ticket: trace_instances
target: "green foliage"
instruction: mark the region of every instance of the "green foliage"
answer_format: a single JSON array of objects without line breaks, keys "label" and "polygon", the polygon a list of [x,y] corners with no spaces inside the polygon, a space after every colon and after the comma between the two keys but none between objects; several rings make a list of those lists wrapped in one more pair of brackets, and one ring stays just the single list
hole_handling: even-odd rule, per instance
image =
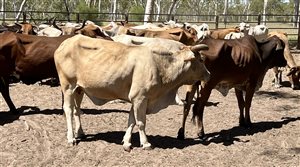
[{"label": "green foliage", "polygon": [[143,14],[145,10],[142,6],[134,6],[132,7],[131,7],[129,11],[131,13],[135,13],[139,15],[131,15],[131,19],[130,17],[129,20],[138,21],[142,21],[144,18],[144,16],[139,14]]},{"label": "green foliage", "polygon": [[81,18],[79,19],[91,20],[95,20],[98,16],[97,12],[98,12],[96,7],[92,6],[90,7],[86,4],[84,0],[80,0],[76,7],[75,8],[75,12],[82,13],[80,16]]}]

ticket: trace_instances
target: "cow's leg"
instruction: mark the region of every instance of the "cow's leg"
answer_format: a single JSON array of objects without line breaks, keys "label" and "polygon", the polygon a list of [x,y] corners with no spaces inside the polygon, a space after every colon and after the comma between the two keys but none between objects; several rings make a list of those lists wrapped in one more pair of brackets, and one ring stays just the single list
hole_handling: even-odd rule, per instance
[{"label": "cow's leg", "polygon": [[243,95],[243,91],[235,88],[235,93],[237,100],[240,113],[239,120],[239,125],[241,126],[245,126],[245,120],[244,113],[245,103]]},{"label": "cow's leg", "polygon": [[201,95],[196,101],[193,108],[193,117],[199,118],[197,120],[198,132],[197,136],[198,134],[199,139],[203,140],[203,141],[207,139],[207,137],[205,135],[203,123],[203,120],[204,108],[210,96],[212,89],[215,86],[213,85],[209,85],[211,86],[207,86],[201,89],[200,93]]},{"label": "cow's leg", "polygon": [[250,115],[250,109],[252,101],[253,96],[255,91],[255,88],[256,84],[251,85],[253,86],[247,86],[245,98],[245,126],[247,127],[251,127],[252,125]]},{"label": "cow's leg", "polygon": [[187,87],[187,91],[184,105],[183,114],[183,118],[181,127],[178,132],[177,139],[183,140],[185,137],[185,125],[187,117],[189,113],[190,109],[194,96],[195,93],[197,88],[198,88],[198,85],[194,84],[195,85],[188,85]]},{"label": "cow's leg", "polygon": [[67,89],[63,90],[64,97],[64,101],[63,108],[65,113],[67,125],[67,140],[69,144],[76,144],[76,139],[74,138],[73,127],[72,129],[73,122],[73,118],[74,104],[74,98],[72,93],[72,89]]},{"label": "cow's leg", "polygon": [[144,150],[145,149],[151,149],[151,144],[148,142],[147,137],[145,132],[146,122],[146,115],[147,105],[147,101],[145,98],[141,98],[139,99],[135,99],[133,103],[133,107],[135,120],[139,131],[140,143]]},{"label": "cow's leg", "polygon": [[0,89],[1,93],[9,108],[11,113],[16,114],[18,114],[18,112],[9,95],[9,81],[8,77],[1,77],[0,80]]},{"label": "cow's leg", "polygon": [[136,124],[134,115],[133,106],[132,106],[129,114],[128,125],[128,127],[125,134],[123,138],[123,147],[125,151],[130,151],[132,149],[131,144],[131,138],[133,129]]},{"label": "cow's leg", "polygon": [[75,107],[74,114],[75,126],[75,130],[76,138],[81,138],[85,135],[82,128],[81,124],[80,115],[82,111],[81,111],[80,107],[83,97],[84,94],[82,90],[78,88],[77,88],[73,95],[75,100]]},{"label": "cow's leg", "polygon": [[282,71],[277,68],[279,67],[273,67],[274,77],[274,87],[279,88],[283,85],[281,85],[282,81]]}]

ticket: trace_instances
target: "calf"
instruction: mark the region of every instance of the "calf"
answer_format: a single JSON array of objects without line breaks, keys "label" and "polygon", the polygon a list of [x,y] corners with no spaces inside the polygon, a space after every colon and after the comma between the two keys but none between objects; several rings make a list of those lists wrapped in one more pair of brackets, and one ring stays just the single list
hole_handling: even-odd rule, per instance
[{"label": "calf", "polygon": [[146,114],[155,113],[161,109],[167,107],[175,97],[178,88],[183,84],[193,83],[198,80],[208,81],[209,74],[204,65],[200,61],[200,56],[199,51],[208,48],[203,44],[190,47],[186,46],[182,47],[180,51],[172,52],[165,50],[156,51],[144,46],[129,46],[121,43],[86,37],[81,35],[77,35],[64,41],[56,51],[54,57],[64,98],[63,108],[67,119],[67,137],[68,143],[75,144],[76,142],[73,131],[73,123],[72,119],[74,116],[75,122],[75,131],[76,137],[80,137],[84,134],[81,126],[80,115],[80,104],[85,93],[96,105],[101,105],[111,100],[120,99],[133,103],[129,114],[128,127],[123,139],[123,148],[127,151],[131,151],[131,137],[132,131],[135,125],[139,128],[140,142],[144,149],[149,149],[151,146],[147,139],[145,131],[146,119]]},{"label": "calf", "polygon": [[[203,116],[204,108],[210,96],[212,89],[217,88],[225,96],[230,88],[235,88],[235,92],[238,102],[238,106],[240,111],[239,126],[251,127],[250,112],[251,103],[255,91],[261,87],[266,72],[271,68],[275,66],[285,66],[286,62],[283,55],[283,47],[284,45],[279,38],[275,36],[270,38],[263,43],[258,43],[253,36],[245,36],[244,38],[232,40],[227,40],[205,39],[199,43],[209,45],[209,50],[202,52],[206,59],[204,61],[206,66],[211,74],[210,80],[206,83],[202,85],[200,92],[200,97],[197,98],[193,108],[193,120],[197,119],[197,125],[199,129],[198,135],[202,140],[206,139],[203,124]],[[196,91],[197,85],[193,85],[190,92],[187,93],[186,99],[187,103],[184,107],[184,113],[182,126],[178,133],[178,139],[184,139],[184,131],[185,123],[191,104],[192,99]],[[243,90],[245,93],[245,100],[244,97]]]}]

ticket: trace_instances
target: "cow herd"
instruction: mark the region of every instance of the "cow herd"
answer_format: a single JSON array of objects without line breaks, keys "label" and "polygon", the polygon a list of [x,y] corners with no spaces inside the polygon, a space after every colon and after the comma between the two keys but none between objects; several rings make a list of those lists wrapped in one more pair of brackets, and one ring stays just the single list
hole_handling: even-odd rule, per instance
[{"label": "cow herd", "polygon": [[[280,32],[268,32],[268,28],[264,25],[250,26],[246,23],[242,23],[233,28],[210,30],[207,24],[198,25],[186,23],[181,24],[171,21],[158,24],[149,23],[142,25],[135,25],[124,22],[118,23],[112,22],[104,26],[99,26],[92,22],[85,20],[82,24],[72,23],[57,23],[55,19],[52,25],[34,25],[26,23],[11,25],[1,25],[0,30],[0,91],[9,108],[11,113],[16,114],[20,112],[15,106],[9,95],[9,85],[12,77],[25,84],[33,84],[44,79],[55,78],[59,80],[63,96],[63,108],[67,123],[67,142],[73,146],[84,134],[81,124],[80,115],[80,104],[85,93],[95,105],[102,105],[112,100],[119,99],[129,102],[133,105],[129,112],[128,127],[123,138],[123,148],[127,151],[131,151],[131,136],[134,126],[138,127],[141,146],[145,149],[152,148],[145,133],[146,119],[146,114],[155,113],[173,103],[183,104],[183,117],[182,126],[178,132],[178,139],[184,139],[186,119],[194,99],[193,118],[198,128],[198,135],[201,140],[206,140],[203,122],[203,115],[205,106],[210,96],[212,89],[216,89],[226,96],[230,88],[234,88],[240,113],[239,122],[240,126],[251,127],[250,109],[253,95],[262,85],[265,74],[270,69],[274,69],[275,87],[280,87],[281,67],[287,67],[292,89],[299,89],[299,82],[300,68],[295,62],[290,50],[286,33]],[[177,90],[183,85],[187,85],[186,98],[182,100],[177,96]]]}]

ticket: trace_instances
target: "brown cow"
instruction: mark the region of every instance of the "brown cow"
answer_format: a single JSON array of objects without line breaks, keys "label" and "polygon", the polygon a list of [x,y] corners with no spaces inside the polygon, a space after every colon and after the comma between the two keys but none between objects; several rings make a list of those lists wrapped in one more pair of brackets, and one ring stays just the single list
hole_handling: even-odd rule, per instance
[{"label": "brown cow", "polygon": [[[12,113],[17,113],[16,108],[12,102],[9,95],[9,76],[13,73],[19,76],[19,78],[23,83],[28,84],[32,84],[43,79],[52,78],[58,78],[54,62],[54,52],[63,41],[71,36],[68,35],[56,37],[48,37],[42,36],[26,35],[10,32],[5,32],[0,34],[0,88],[1,93],[9,107]],[[102,36],[96,36],[98,37],[110,40],[112,39],[108,38],[103,33],[97,35],[104,35]]]},{"label": "brown cow", "polygon": [[[204,107],[210,96],[212,89],[216,88],[216,89],[220,90],[223,95],[227,95],[229,88],[235,88],[235,93],[237,98],[240,111],[240,115],[239,122],[241,126],[251,127],[250,112],[251,103],[255,91],[262,86],[262,82],[267,70],[275,66],[286,66],[286,61],[283,55],[283,44],[279,38],[275,36],[270,38],[265,43],[257,43],[253,36],[245,36],[244,38],[231,40],[227,40],[205,39],[199,43],[209,45],[209,50],[201,52],[206,57],[205,62],[206,67],[208,68],[211,74],[211,78],[207,83],[203,85],[200,92],[201,96],[197,98],[196,102],[193,108],[193,120],[198,119],[197,125],[199,129],[198,135],[201,139],[205,139],[205,136],[203,124],[203,117]],[[186,99],[187,103],[184,107],[184,113],[182,126],[178,133],[178,139],[184,139],[184,130],[186,118],[190,108],[191,102],[196,90],[197,85],[193,85],[190,92],[188,92]],[[243,91],[245,91],[245,100],[243,96]]]},{"label": "brown cow", "polygon": [[8,25],[4,23],[2,23],[2,29],[1,27],[0,32],[8,31],[15,32],[19,33],[26,34],[36,35],[36,33],[34,29],[38,28],[37,27],[29,23],[24,22],[22,23],[16,23],[12,25]]},{"label": "brown cow", "polygon": [[232,32],[238,33],[239,31],[240,33],[240,29],[237,27],[233,28],[219,29],[214,30],[210,30],[210,37],[216,39],[224,39],[226,35]]},{"label": "brown cow", "polygon": [[107,40],[112,40],[102,29],[102,28],[94,24],[88,24],[81,29],[75,30],[74,34],[80,34],[94,38],[103,38]]},{"label": "brown cow", "polygon": [[1,79],[0,82],[0,90],[2,94],[12,113],[17,113],[16,108],[12,102],[9,95],[9,76],[15,72],[19,77],[22,82],[26,84],[31,84],[44,79],[48,78],[57,77],[57,73],[55,68],[53,56],[55,51],[62,42],[71,36],[51,37],[44,37],[29,35],[25,35],[7,31],[0,34],[0,66],[1,70],[0,75]]},{"label": "brown cow", "polygon": [[197,36],[196,32],[197,31],[192,28],[188,29],[190,30],[188,31],[183,28],[173,28],[162,31],[158,31],[148,30],[143,29],[141,30],[137,30],[131,29],[130,32],[135,34],[137,36],[149,37],[154,38],[160,38],[169,39],[173,40],[178,41],[186,45],[194,45],[197,40]]},{"label": "brown cow", "polygon": [[[273,36],[277,36],[279,39],[283,41],[285,45],[284,52],[284,56],[287,61],[287,67],[289,68],[289,72],[287,76],[289,77],[289,80],[293,89],[300,89],[299,77],[298,74],[300,73],[300,69],[295,62],[295,61],[290,51],[289,45],[288,38],[286,33],[277,31],[273,31],[268,34],[269,37]],[[275,87],[281,87],[281,77],[282,71],[279,70],[278,67],[274,67],[273,70],[275,74],[274,77],[274,83]]]}]

